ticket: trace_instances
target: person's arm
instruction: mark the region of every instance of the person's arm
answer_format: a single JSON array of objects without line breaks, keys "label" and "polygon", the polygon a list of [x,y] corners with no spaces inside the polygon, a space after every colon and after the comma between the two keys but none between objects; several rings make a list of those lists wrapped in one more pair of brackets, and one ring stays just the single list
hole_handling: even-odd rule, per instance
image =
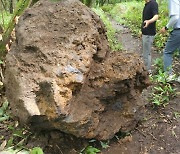
[{"label": "person's arm", "polygon": [[160,34],[161,32],[162,34],[166,32],[167,30],[175,25],[179,18],[179,16],[178,15],[175,15],[171,16],[169,21],[167,25],[160,30]]},{"label": "person's arm", "polygon": [[170,18],[170,19],[167,25],[165,26],[168,28],[173,27],[177,22],[179,18],[179,16],[177,15],[172,15]]},{"label": "person's arm", "polygon": [[144,27],[143,28],[149,27],[148,26],[148,25],[158,20],[158,15],[157,14],[153,16],[154,17],[149,20],[145,20],[144,23]]},{"label": "person's arm", "polygon": [[174,26],[177,22],[179,18],[179,14],[180,16],[179,12],[179,8],[180,2],[177,0],[178,1],[172,0],[174,1],[169,1],[169,16],[170,18],[168,24],[160,30],[160,34],[161,32],[162,34],[166,32],[169,28],[174,27]]},{"label": "person's arm", "polygon": [[153,23],[158,20],[158,3],[157,2],[153,2],[151,6],[151,10],[152,14],[153,17],[151,19],[147,20],[144,21],[144,27],[142,28],[145,28],[149,26],[149,24]]}]

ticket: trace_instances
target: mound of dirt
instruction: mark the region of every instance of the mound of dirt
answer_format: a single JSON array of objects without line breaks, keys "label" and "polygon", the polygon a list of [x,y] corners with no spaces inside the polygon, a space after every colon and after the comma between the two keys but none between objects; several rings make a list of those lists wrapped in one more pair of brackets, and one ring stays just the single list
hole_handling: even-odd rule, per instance
[{"label": "mound of dirt", "polygon": [[111,138],[120,130],[127,131],[133,128],[136,123],[138,108],[144,104],[140,98],[140,93],[148,84],[148,77],[143,65],[139,56],[133,53],[111,52],[108,43],[105,28],[100,18],[78,0],[69,0],[58,2],[53,2],[41,0],[31,8],[25,11],[25,13],[20,17],[18,25],[16,27],[16,40],[6,58],[6,94],[11,105],[13,114],[18,117],[21,123],[28,123],[33,127],[39,129],[55,129],[72,134],[78,137],[93,138],[103,140]]}]

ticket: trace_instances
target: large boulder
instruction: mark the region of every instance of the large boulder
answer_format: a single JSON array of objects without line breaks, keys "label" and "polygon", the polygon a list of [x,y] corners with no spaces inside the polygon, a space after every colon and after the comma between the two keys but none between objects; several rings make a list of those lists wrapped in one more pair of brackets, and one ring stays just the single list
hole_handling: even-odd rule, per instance
[{"label": "large boulder", "polygon": [[26,10],[20,18],[16,28],[16,40],[6,58],[6,94],[11,106],[12,112],[23,123],[31,124],[32,127],[40,129],[55,129],[72,134],[78,137],[102,139],[110,139],[118,130],[128,131],[134,126],[138,109],[143,103],[140,98],[141,91],[147,86],[148,82],[147,74],[144,70],[144,67],[139,56],[133,53],[111,52],[108,44],[105,27],[99,17],[83,4],[77,0],[69,0],[58,2],[52,2],[45,0],[41,0],[31,8]]}]

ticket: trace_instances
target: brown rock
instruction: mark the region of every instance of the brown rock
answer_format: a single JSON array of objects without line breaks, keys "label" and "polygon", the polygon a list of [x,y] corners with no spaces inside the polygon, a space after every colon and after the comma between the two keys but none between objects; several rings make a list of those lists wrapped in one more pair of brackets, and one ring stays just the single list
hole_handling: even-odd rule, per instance
[{"label": "brown rock", "polygon": [[7,56],[6,73],[6,91],[8,99],[11,105],[13,114],[19,118],[22,123],[29,123],[34,127],[40,129],[57,129],[74,135],[78,137],[104,139],[108,139],[121,129],[125,131],[129,130],[134,126],[136,118],[136,113],[139,107],[143,105],[139,97],[142,90],[148,85],[147,75],[138,55],[132,53],[110,52],[106,35],[106,30],[101,20],[92,11],[77,0],[70,0],[58,2],[52,2],[41,0],[30,9],[27,9],[24,14],[20,17],[19,22],[16,28],[16,41]]}]

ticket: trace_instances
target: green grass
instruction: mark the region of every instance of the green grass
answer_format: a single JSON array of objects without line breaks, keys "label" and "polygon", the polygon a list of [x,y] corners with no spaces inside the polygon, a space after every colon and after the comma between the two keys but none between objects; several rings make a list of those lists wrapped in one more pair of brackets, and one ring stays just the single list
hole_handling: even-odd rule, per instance
[{"label": "green grass", "polygon": [[132,2],[128,2],[118,3],[114,6],[112,10],[109,11],[109,12],[114,19],[118,22],[122,24],[124,24],[128,26],[131,30],[131,31],[137,35],[140,33],[141,19],[142,10],[143,8],[142,3],[134,1]]},{"label": "green grass", "polygon": [[[144,1],[133,1],[129,2],[124,2],[115,4],[112,8],[112,5],[107,5],[101,8],[105,11],[111,15],[116,21],[129,27],[133,33],[137,36],[140,36],[141,32],[142,13],[144,6]],[[161,52],[165,42],[166,42],[167,36],[163,36],[163,35],[159,33],[160,29],[166,25],[168,21],[168,13],[167,2],[164,0],[160,1],[162,2],[158,1],[159,5],[159,18],[157,22],[157,34],[155,37],[155,41],[154,43],[155,45],[158,49]]]},{"label": "green grass", "polygon": [[4,11],[0,13],[0,25],[4,28],[2,29],[6,29],[8,25],[9,21],[10,22],[12,15],[9,13]]},{"label": "green grass", "polygon": [[[105,11],[105,12],[110,14],[116,21],[129,27],[133,33],[137,36],[140,36],[141,32],[142,14],[143,9],[145,4],[144,1],[132,1],[130,2],[126,2],[118,3],[114,5],[106,5],[101,8]],[[167,74],[163,72],[163,70],[162,66],[163,66],[161,58],[155,60],[156,75],[152,76],[152,80],[155,85],[152,90],[150,101],[152,103],[156,106],[165,106],[169,101],[175,94],[175,90],[168,79],[168,75]],[[159,18],[156,25],[157,29],[157,35],[156,33],[154,44],[157,48],[160,53],[166,41],[168,35],[165,36],[159,33],[160,29],[166,25],[168,21],[168,6],[166,1],[162,0],[162,1],[158,0],[159,6]]]},{"label": "green grass", "polygon": [[153,76],[152,75],[152,80],[154,84],[154,85],[152,89],[152,93],[150,95],[150,102],[156,106],[165,106],[169,103],[170,99],[172,99],[176,94],[176,90],[177,89],[173,88],[173,83],[172,85],[171,80],[168,79],[168,74],[166,72],[162,72],[162,70],[159,70],[158,74],[157,74]]},{"label": "green grass", "polygon": [[122,50],[122,46],[118,41],[115,36],[116,32],[116,31],[113,27],[110,21],[109,20],[108,16],[106,15],[102,9],[98,7],[99,8],[93,8],[93,11],[100,16],[100,17],[104,23],[106,27],[107,31],[107,35],[109,44],[112,50],[115,51]]}]

